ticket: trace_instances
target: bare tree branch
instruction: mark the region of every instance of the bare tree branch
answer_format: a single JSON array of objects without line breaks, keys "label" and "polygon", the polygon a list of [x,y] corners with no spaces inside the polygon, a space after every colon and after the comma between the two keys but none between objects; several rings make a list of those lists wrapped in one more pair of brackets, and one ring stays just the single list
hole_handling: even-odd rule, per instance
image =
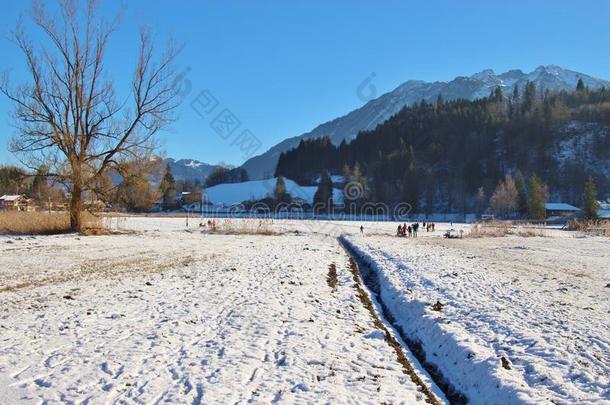
[{"label": "bare tree branch", "polygon": [[118,25],[119,16],[107,23],[99,14],[98,1],[90,0],[83,6],[78,0],[59,0],[60,16],[49,15],[41,2],[34,1],[31,12],[33,25],[43,33],[47,41],[39,49],[34,46],[19,23],[14,33],[14,41],[23,54],[30,77],[30,82],[12,88],[6,75],[0,85],[0,91],[14,104],[13,116],[17,133],[11,144],[11,150],[29,162],[43,161],[59,179],[69,185],[71,196],[71,214],[73,229],[80,230],[80,212],[83,206],[83,193],[97,190],[102,178],[112,168],[119,170],[125,159],[137,160],[154,149],[154,136],[174,119],[173,112],[178,105],[178,89],[173,84],[177,73],[173,65],[180,50],[171,41],[165,51],[157,55],[152,36],[149,30],[141,28],[138,55],[128,99],[118,101],[113,81],[107,80],[104,65],[105,56],[110,40]]}]

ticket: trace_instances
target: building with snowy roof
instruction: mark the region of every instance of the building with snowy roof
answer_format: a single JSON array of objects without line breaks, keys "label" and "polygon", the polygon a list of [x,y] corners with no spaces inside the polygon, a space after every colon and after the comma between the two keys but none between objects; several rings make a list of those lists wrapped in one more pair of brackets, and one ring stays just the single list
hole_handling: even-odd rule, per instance
[{"label": "building with snowy roof", "polygon": [[24,195],[2,195],[0,198],[0,209],[4,210],[23,211],[34,211],[35,207],[33,204],[33,200],[28,198]]},{"label": "building with snowy roof", "polygon": [[581,211],[579,208],[566,203],[556,202],[558,203],[553,202],[549,203],[545,203],[545,207],[547,218],[551,217],[566,216],[572,216],[576,214]]}]

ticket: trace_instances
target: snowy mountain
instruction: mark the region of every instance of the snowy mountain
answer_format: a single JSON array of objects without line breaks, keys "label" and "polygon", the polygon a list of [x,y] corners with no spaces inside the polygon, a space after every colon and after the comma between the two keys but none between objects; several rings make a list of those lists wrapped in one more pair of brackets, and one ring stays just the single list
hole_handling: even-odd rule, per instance
[{"label": "snowy mountain", "polygon": [[328,135],[334,144],[339,144],[342,140],[351,141],[362,130],[372,129],[400,110],[403,106],[412,104],[422,100],[433,101],[440,95],[446,100],[459,98],[474,99],[488,96],[493,89],[499,86],[508,94],[516,84],[522,90],[527,81],[533,81],[537,89],[548,90],[574,90],[579,79],[582,79],[585,85],[593,89],[604,87],[610,88],[610,81],[604,80],[553,65],[539,67],[530,73],[525,73],[520,70],[511,70],[497,75],[492,69],[487,69],[468,77],[460,76],[449,82],[428,82],[416,80],[407,81],[392,91],[370,101],[363,106],[343,116],[320,125],[311,131],[296,137],[289,138],[274,146],[264,153],[254,157],[245,162],[242,167],[247,170],[251,179],[258,179],[273,176],[280,153],[296,147],[301,139],[316,138]]},{"label": "snowy mountain", "polygon": [[217,165],[212,165],[192,159],[181,159],[177,160],[170,158],[168,158],[164,160],[164,165],[169,164],[173,175],[176,180],[189,180],[193,182],[199,180],[202,184],[205,180],[205,179]]}]

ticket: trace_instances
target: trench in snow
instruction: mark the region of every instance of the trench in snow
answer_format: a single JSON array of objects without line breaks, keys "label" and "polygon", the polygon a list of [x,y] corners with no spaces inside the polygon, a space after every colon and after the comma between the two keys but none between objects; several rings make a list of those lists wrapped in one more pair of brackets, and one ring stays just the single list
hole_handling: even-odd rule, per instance
[{"label": "trench in snow", "polygon": [[[383,327],[379,328],[385,332],[388,342],[397,352],[400,361],[405,368],[411,368],[407,372],[414,383],[421,387],[428,398],[427,402],[440,403],[434,395],[416,373],[412,365],[405,366],[404,362],[400,358],[396,345],[412,354],[426,371],[451,404],[460,405],[468,403],[468,398],[460,392],[446,379],[435,365],[427,361],[426,354],[422,346],[421,342],[410,337],[396,321],[394,317],[381,298],[378,274],[365,262],[359,256],[350,245],[340,236],[338,240],[350,258],[350,264],[358,288],[361,283],[357,278],[361,279],[364,286],[369,292],[366,298],[370,296],[370,300],[374,300],[381,312],[375,311],[375,305],[371,302],[369,307],[364,301],[363,304],[373,311],[372,316],[380,318],[379,322]],[[406,346],[404,349],[384,325],[390,325]]]}]

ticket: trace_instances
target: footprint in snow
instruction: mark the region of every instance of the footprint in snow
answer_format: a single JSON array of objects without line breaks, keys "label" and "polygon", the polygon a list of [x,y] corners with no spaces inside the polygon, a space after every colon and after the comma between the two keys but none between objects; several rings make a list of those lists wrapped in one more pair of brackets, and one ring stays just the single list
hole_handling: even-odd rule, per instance
[{"label": "footprint in snow", "polygon": [[371,332],[364,336],[364,338],[369,339],[377,339],[381,340],[385,339],[385,334],[380,330],[376,330],[372,332]]}]

